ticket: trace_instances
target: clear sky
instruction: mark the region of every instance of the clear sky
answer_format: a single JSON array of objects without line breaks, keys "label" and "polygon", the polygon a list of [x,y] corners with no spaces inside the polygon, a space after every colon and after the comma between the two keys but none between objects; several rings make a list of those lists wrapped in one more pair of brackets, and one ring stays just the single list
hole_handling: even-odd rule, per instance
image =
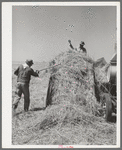
[{"label": "clear sky", "polygon": [[89,55],[96,60],[102,57],[104,57],[107,62],[110,60],[113,54],[116,40],[116,6],[40,6],[36,7],[30,6],[13,6],[12,11],[12,61],[23,61],[27,59],[27,58],[31,58],[35,61],[48,61],[60,53],[60,52],[65,51],[69,48],[68,40],[71,40],[74,47],[78,47],[81,40],[85,42],[85,47]]}]

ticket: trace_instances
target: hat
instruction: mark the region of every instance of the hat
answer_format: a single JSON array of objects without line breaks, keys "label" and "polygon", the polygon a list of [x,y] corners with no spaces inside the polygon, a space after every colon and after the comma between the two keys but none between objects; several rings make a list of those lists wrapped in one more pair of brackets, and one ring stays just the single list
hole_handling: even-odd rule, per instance
[{"label": "hat", "polygon": [[26,62],[26,64],[30,65],[34,64],[32,59],[28,59],[24,62]]},{"label": "hat", "polygon": [[85,44],[82,40],[80,44],[82,45],[86,45]]}]

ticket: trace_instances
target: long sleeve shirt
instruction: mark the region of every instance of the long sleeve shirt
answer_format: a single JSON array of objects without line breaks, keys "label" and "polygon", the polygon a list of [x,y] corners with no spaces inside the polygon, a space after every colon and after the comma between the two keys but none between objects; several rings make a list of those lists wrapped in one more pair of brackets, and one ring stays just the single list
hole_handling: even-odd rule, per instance
[{"label": "long sleeve shirt", "polygon": [[24,65],[20,65],[14,72],[15,75],[17,75],[17,82],[29,83],[31,78],[31,75],[37,77],[38,77],[38,74],[36,72],[35,73],[33,69],[28,66],[24,67]]}]

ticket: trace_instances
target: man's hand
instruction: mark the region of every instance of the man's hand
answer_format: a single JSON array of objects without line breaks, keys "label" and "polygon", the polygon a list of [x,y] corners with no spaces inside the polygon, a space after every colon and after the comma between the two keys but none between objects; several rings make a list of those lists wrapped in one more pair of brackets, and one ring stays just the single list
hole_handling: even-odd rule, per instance
[{"label": "man's hand", "polygon": [[38,75],[40,71],[38,70],[36,70],[36,72]]},{"label": "man's hand", "polygon": [[71,45],[71,40],[69,40],[68,41]]}]

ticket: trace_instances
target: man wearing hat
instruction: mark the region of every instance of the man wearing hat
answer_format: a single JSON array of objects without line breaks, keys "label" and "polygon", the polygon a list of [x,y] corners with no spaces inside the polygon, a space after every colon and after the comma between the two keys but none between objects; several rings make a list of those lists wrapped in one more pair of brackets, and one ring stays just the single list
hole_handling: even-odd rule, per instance
[{"label": "man wearing hat", "polygon": [[[76,51],[80,50],[79,51],[83,50],[82,51],[83,53],[87,53],[85,48],[84,47],[85,44],[82,40],[80,44],[78,48],[79,49],[75,48]],[[71,40],[68,40],[68,41],[70,45],[69,46],[74,50],[74,48],[72,44],[71,45]]]},{"label": "man wearing hat", "polygon": [[33,60],[29,59],[25,61],[25,64],[19,66],[14,72],[14,73],[17,77],[17,85],[16,87],[15,98],[13,102],[13,109],[15,110],[17,108],[19,101],[21,98],[22,92],[24,95],[24,110],[27,111],[28,111],[30,102],[29,84],[30,83],[31,75],[37,77],[38,77],[39,71],[34,72],[34,71],[31,67],[33,64]]}]

